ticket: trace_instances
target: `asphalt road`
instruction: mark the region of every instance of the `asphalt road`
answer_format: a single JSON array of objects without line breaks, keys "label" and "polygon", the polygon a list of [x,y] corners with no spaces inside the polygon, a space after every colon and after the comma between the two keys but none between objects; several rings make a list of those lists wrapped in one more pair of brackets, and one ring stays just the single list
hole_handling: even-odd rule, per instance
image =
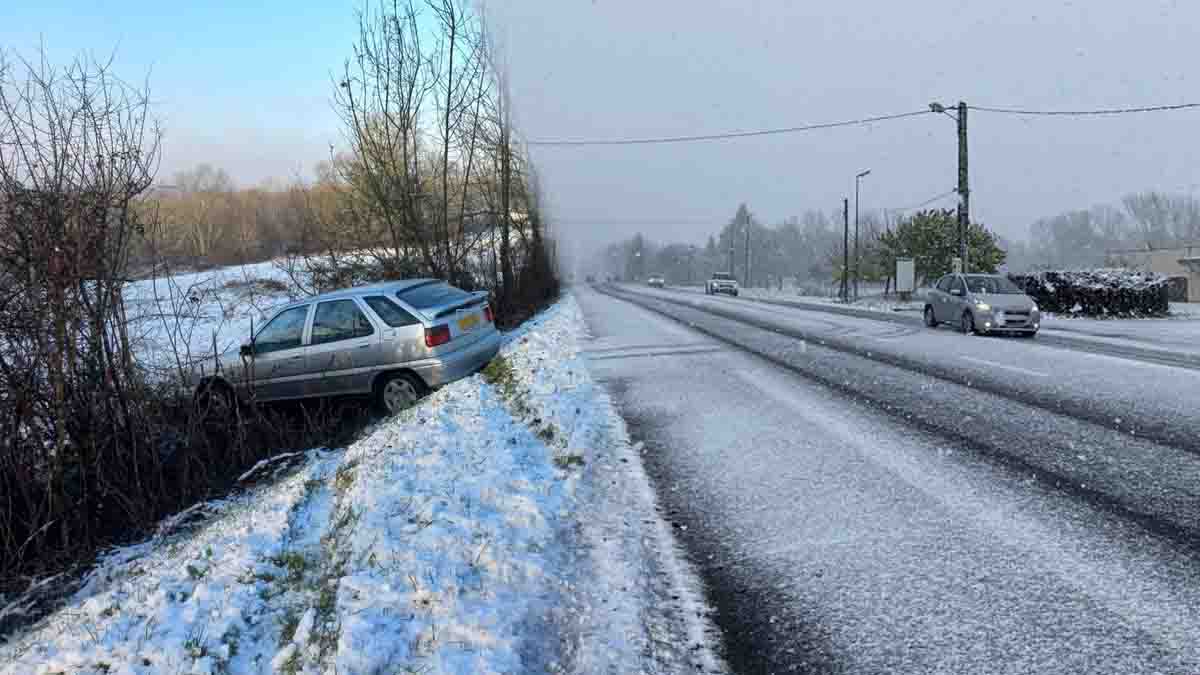
[{"label": "asphalt road", "polygon": [[730,662],[739,672],[920,673],[1200,673],[1200,437],[1193,403],[1200,372],[1022,340],[977,338],[893,322],[643,288],[578,289],[593,339],[588,349],[593,372],[611,391],[656,483],[660,504],[707,585]]}]

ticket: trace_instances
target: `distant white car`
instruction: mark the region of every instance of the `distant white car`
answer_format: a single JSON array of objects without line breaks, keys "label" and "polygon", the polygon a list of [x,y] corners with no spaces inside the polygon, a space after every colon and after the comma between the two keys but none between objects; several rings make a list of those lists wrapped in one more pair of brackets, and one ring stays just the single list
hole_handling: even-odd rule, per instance
[{"label": "distant white car", "polygon": [[661,288],[665,287],[665,278],[660,275],[653,275],[648,278],[647,282],[649,286],[654,287]]}]

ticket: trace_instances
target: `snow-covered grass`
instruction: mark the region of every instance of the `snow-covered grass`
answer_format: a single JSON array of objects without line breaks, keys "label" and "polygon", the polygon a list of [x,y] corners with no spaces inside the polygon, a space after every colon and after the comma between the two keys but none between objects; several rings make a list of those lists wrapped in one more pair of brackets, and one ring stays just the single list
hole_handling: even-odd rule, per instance
[{"label": "snow-covered grass", "polygon": [[1169,304],[1169,310],[1171,318],[1192,319],[1200,319],[1200,302],[1195,303],[1187,302],[1173,302]]},{"label": "snow-covered grass", "polygon": [[344,451],[311,450],[300,467],[281,480],[199,508],[210,515],[203,525],[180,532],[168,527],[150,541],[113,551],[103,558],[67,607],[0,647],[0,674],[303,673],[721,672],[700,597],[664,523],[654,515],[654,496],[611,400],[592,379],[578,350],[583,318],[570,296],[511,335],[499,359],[487,372],[440,389],[418,406],[383,422]]}]

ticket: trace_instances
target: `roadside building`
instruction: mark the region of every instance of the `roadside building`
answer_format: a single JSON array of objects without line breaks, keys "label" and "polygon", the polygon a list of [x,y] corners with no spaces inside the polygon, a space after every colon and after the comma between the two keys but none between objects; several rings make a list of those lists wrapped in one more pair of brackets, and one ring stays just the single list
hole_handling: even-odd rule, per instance
[{"label": "roadside building", "polygon": [[1162,248],[1114,250],[1108,252],[1109,260],[1116,265],[1160,274],[1169,278],[1171,282],[1171,300],[1177,302],[1200,302],[1200,243]]}]

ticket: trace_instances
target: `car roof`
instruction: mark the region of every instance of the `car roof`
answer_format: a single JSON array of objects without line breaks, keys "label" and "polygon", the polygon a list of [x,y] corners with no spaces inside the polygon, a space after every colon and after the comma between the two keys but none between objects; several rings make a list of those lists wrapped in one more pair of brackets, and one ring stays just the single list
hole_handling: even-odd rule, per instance
[{"label": "car roof", "polygon": [[426,284],[442,282],[438,279],[428,278],[419,278],[375,283],[331,291],[292,302],[278,308],[275,313],[291,308],[331,299],[350,298],[368,294],[386,294],[400,292]]},{"label": "car roof", "polygon": [[350,297],[373,293],[380,293],[384,294],[404,291],[422,285],[439,282],[441,280],[429,278],[420,278],[376,283],[332,291],[318,295],[309,299],[319,301],[333,298]]}]

